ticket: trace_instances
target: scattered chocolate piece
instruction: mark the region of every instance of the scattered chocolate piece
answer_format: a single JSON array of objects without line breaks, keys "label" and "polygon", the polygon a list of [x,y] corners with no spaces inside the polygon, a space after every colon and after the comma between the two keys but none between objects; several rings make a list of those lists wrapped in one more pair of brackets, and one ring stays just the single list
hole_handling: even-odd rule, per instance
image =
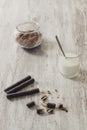
[{"label": "scattered chocolate piece", "polygon": [[42,94],[51,94],[51,92],[49,91],[42,91]]},{"label": "scattered chocolate piece", "polygon": [[54,110],[49,108],[48,107],[47,112],[50,114],[54,114]]},{"label": "scattered chocolate piece", "polygon": [[47,93],[48,91],[48,94],[52,94],[51,93],[48,89]]},{"label": "scattered chocolate piece", "polygon": [[28,102],[27,107],[31,109],[33,107],[36,105],[34,101],[33,101],[29,103]]},{"label": "scattered chocolate piece", "polygon": [[45,114],[45,113],[44,109],[37,109],[37,114],[41,115]]},{"label": "scattered chocolate piece", "polygon": [[55,88],[55,92],[58,92],[57,88],[56,90]]},{"label": "scattered chocolate piece", "polygon": [[68,110],[62,105],[64,104],[60,104],[58,108],[61,110],[66,111],[64,112],[68,112]]},{"label": "scattered chocolate piece", "polygon": [[48,94],[47,91],[42,91],[42,94]]},{"label": "scattered chocolate piece", "polygon": [[56,104],[54,103],[47,103],[47,108],[50,108],[55,109],[56,108]]},{"label": "scattered chocolate piece", "polygon": [[41,101],[46,101],[48,97],[46,96],[48,95],[44,95],[41,99],[43,100]]},{"label": "scattered chocolate piece", "polygon": [[46,102],[42,102],[41,104],[43,107],[47,107],[47,103]]}]

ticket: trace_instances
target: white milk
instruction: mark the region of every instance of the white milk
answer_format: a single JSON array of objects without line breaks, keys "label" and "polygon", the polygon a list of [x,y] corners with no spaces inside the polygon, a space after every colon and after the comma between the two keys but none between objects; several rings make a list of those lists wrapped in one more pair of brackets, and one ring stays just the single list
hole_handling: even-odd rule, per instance
[{"label": "white milk", "polygon": [[[66,55],[67,57],[73,57],[73,58],[65,58],[64,56],[59,56],[59,70],[65,76],[69,78],[72,78],[72,77],[76,76],[77,73],[78,73],[78,70],[79,70],[79,64],[81,64],[79,63],[79,57],[76,57],[77,55],[73,54],[73,53],[66,53]],[[74,58],[75,57],[75,58]]]}]

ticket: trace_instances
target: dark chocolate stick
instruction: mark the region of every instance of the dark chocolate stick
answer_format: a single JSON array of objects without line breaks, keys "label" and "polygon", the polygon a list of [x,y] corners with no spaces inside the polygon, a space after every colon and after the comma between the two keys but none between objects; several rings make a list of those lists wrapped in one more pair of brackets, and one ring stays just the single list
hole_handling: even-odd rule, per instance
[{"label": "dark chocolate stick", "polygon": [[6,92],[14,88],[20,84],[32,78],[30,77],[32,76],[28,76],[26,77],[14,84],[4,90]]},{"label": "dark chocolate stick", "polygon": [[30,96],[40,92],[39,88],[34,88],[36,89],[32,89],[28,91],[19,92],[15,93],[7,94],[7,98],[9,99],[21,97],[30,95]]},{"label": "dark chocolate stick", "polygon": [[8,93],[6,94],[18,92],[20,90],[28,86],[29,85],[33,84],[35,80],[34,79],[30,79],[26,81],[12,89],[6,92]]}]

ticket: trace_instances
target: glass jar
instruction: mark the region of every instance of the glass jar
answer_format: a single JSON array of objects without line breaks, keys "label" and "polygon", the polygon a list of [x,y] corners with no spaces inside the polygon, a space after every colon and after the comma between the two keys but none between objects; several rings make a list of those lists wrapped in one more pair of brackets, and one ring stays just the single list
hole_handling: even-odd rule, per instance
[{"label": "glass jar", "polygon": [[25,48],[29,48],[30,49],[36,47],[40,45],[42,40],[42,35],[40,31],[40,27],[39,27],[38,23],[34,22],[24,22],[26,23],[22,23],[16,26],[15,38],[17,42],[18,42],[21,47]]}]

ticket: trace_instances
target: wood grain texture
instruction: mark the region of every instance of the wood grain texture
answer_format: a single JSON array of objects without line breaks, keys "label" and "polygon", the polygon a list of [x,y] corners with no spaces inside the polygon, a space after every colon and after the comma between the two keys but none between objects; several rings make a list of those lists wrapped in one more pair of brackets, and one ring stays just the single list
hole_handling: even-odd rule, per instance
[{"label": "wood grain texture", "polygon": [[[72,80],[64,78],[65,77],[61,76],[58,70],[58,51],[57,46],[54,35],[58,34],[64,46],[72,47],[73,43],[77,42],[80,46],[87,45],[87,0],[43,0],[45,1],[39,0],[1,0],[0,3],[0,130],[87,130],[87,66],[87,55],[86,48],[82,58],[81,71],[78,77]],[[25,105],[32,99],[38,102],[40,98],[39,96],[32,97],[28,97],[12,101],[7,100],[3,91],[8,86],[24,77],[29,74],[36,79],[37,83],[35,86],[40,87],[41,90],[45,89],[53,91],[54,89],[58,89],[60,96],[66,98],[62,101],[67,105],[69,109],[68,113],[58,111],[54,115],[46,116],[40,116],[36,114],[36,111],[30,111]],[[42,31],[44,40],[41,46],[31,51],[26,51],[18,46],[13,36],[16,25],[21,22],[25,21],[29,21],[31,18],[35,20],[40,23],[41,31]]]}]

